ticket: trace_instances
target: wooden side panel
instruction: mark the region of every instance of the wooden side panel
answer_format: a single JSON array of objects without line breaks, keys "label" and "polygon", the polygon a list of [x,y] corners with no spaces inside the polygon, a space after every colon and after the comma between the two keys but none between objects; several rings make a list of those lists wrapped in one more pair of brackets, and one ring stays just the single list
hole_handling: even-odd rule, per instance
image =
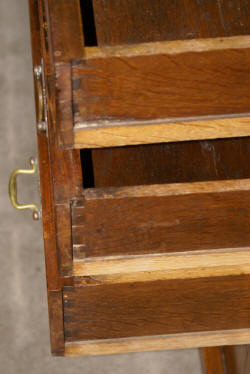
[{"label": "wooden side panel", "polygon": [[249,186],[249,181],[236,182],[230,181],[222,182],[198,183],[182,185],[156,186],[98,190],[90,190],[86,192],[85,199],[74,201],[72,208],[72,223],[74,252],[75,258],[146,254],[144,253],[164,253],[169,252],[225,248],[250,247],[249,216],[250,201]]},{"label": "wooden side panel", "polygon": [[51,45],[53,56],[55,63],[68,62],[72,59],[82,57],[84,52],[84,40],[81,16],[80,7],[80,0],[44,0],[48,5],[50,17],[50,29]]},{"label": "wooden side panel", "polygon": [[[64,355],[64,335],[62,294],[61,289],[63,284],[72,284],[69,279],[68,283],[60,277],[60,273],[57,253],[56,232],[55,219],[56,215],[53,194],[52,173],[49,154],[48,140],[45,132],[38,132],[37,136],[38,146],[39,165],[40,175],[40,182],[42,209],[42,216],[44,236],[44,244],[46,267],[46,273],[48,292],[49,321],[50,325],[51,350],[54,355]],[[39,5],[37,0],[29,0],[30,15],[31,35],[33,62],[34,66],[39,65],[41,61],[42,50],[41,41],[39,15]],[[36,96],[36,108],[38,106]]]},{"label": "wooden side panel", "polygon": [[108,339],[170,334],[249,328],[250,321],[249,276],[230,276],[228,277],[161,281],[137,283],[94,286],[64,289],[64,313],[65,335],[66,341],[75,341],[101,339]]},{"label": "wooden side panel", "polygon": [[60,356],[64,354],[64,348],[65,350],[64,341],[64,329],[63,314],[63,310],[62,291],[48,291],[48,304],[49,310],[50,330],[51,350],[52,354]]},{"label": "wooden side panel", "polygon": [[215,1],[205,0],[201,1],[197,0],[172,1],[168,0],[144,0],[142,6],[141,0],[93,0],[94,6],[98,44],[104,45],[125,44],[154,41],[198,38],[250,34],[250,12],[248,0],[235,0],[231,1],[225,0]]},{"label": "wooden side panel", "polygon": [[[71,71],[70,66],[62,61],[67,60],[66,55],[62,54],[61,58],[62,64],[59,63],[58,56],[54,56],[54,49],[63,37],[63,33],[66,29],[56,28],[55,24],[70,16],[72,12],[66,13],[66,9],[77,10],[77,1],[73,1],[67,5],[65,1],[60,2],[61,7],[54,1],[47,1],[40,1],[40,23],[42,26],[40,29],[40,35],[42,43],[42,53],[45,75],[45,84],[48,114],[48,133],[47,144],[49,155],[50,181],[52,188],[53,209],[56,240],[57,260],[58,272],[63,276],[70,276],[72,265],[71,227],[70,202],[72,198],[80,195],[82,190],[82,179],[80,157],[80,152],[75,150],[65,151],[58,148],[58,123],[61,121],[67,127],[71,119],[70,104],[65,106],[65,100],[69,99],[65,94],[64,90],[68,91],[70,84],[70,75]],[[67,52],[65,44],[60,45],[65,53]],[[61,100],[62,108],[58,109],[58,100]],[[80,42],[73,45],[80,48]],[[76,48],[71,50],[76,54]],[[41,60],[36,62],[41,65]],[[59,69],[55,69],[58,63]],[[57,13],[61,13],[61,18]],[[66,135],[71,133],[66,131]],[[41,135],[46,137],[46,134]]]}]

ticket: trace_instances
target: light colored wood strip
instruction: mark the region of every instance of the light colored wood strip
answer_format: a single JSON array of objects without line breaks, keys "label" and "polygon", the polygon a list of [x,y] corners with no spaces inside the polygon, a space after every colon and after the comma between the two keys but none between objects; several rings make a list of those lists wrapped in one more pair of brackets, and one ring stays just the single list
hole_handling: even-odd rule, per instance
[{"label": "light colored wood strip", "polygon": [[202,278],[214,276],[245,275],[250,273],[250,264],[244,265],[219,266],[204,268],[192,268],[171,270],[165,271],[144,272],[140,272],[103,275],[99,275],[83,276],[76,279],[75,284],[78,286],[86,285],[90,286],[94,286],[106,284],[131,283],[132,282],[147,282],[160,280],[183,279],[187,279]]},{"label": "light colored wood strip", "polygon": [[137,281],[142,281],[156,279],[188,278],[192,277],[213,276],[215,268],[220,275],[241,274],[248,274],[250,271],[250,249],[238,250],[207,251],[190,254],[177,254],[155,255],[136,256],[108,259],[104,258],[96,259],[75,260],[73,266],[73,275],[78,277],[83,276],[93,276],[94,279],[98,280],[97,276],[105,282],[111,283],[116,282]]},{"label": "light colored wood strip", "polygon": [[113,46],[95,47],[85,47],[85,53],[84,58],[86,59],[127,56],[128,57],[143,55],[162,54],[162,53],[173,54],[177,54],[191,52],[202,52],[214,50],[235,49],[250,48],[250,36],[246,35],[241,36],[210,38],[186,40],[167,41],[143,43],[139,44]]},{"label": "light colored wood strip", "polygon": [[92,122],[90,128],[86,127],[86,123],[77,123],[74,128],[74,148],[95,148],[117,146],[158,143],[209,139],[239,137],[250,136],[250,117],[239,117],[237,118],[230,118],[189,121],[182,121],[176,122],[173,118],[172,122],[165,122],[149,124],[143,122],[129,123],[125,123],[114,124],[110,127],[94,127]]},{"label": "light colored wood strip", "polygon": [[160,350],[184,349],[191,348],[228,345],[250,344],[250,329],[242,329],[240,330],[234,330],[211,332],[166,335],[164,336],[157,336],[138,338],[117,339],[98,341],[74,342],[65,344],[65,356],[77,356],[100,355],[138,352]]},{"label": "light colored wood strip", "polygon": [[108,199],[118,199],[132,197],[148,197],[184,195],[210,193],[217,193],[239,191],[250,191],[250,179],[240,179],[238,180],[207,181],[205,182],[181,183],[141,186],[133,186],[127,187],[87,189],[84,193],[85,200]]}]

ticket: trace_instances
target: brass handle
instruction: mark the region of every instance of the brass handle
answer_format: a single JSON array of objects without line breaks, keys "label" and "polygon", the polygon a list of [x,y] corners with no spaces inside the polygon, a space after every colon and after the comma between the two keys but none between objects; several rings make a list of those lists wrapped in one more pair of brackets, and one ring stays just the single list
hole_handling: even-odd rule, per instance
[{"label": "brass handle", "polygon": [[31,157],[30,162],[30,163],[32,167],[31,169],[15,169],[12,173],[10,177],[9,184],[9,195],[11,203],[14,208],[18,210],[30,209],[33,210],[33,219],[38,220],[40,217],[40,211],[37,205],[35,204],[19,204],[17,200],[17,176],[20,174],[35,174],[37,171],[37,164],[33,157],[32,159]]},{"label": "brass handle", "polygon": [[34,67],[34,72],[36,79],[37,96],[38,100],[38,109],[37,107],[38,112],[37,114],[38,118],[37,127],[39,131],[46,131],[47,127],[45,115],[45,102],[43,88],[43,70],[41,65],[38,65]]}]

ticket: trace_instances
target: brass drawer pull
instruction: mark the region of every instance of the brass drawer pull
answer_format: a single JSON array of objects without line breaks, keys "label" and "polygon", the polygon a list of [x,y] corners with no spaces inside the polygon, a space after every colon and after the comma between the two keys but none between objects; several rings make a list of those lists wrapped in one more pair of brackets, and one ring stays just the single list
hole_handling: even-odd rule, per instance
[{"label": "brass drawer pull", "polygon": [[35,174],[37,171],[37,163],[35,159],[31,157],[30,162],[30,163],[32,167],[31,169],[15,169],[12,173],[10,177],[9,184],[9,195],[11,203],[14,208],[18,210],[30,209],[33,210],[33,219],[36,220],[40,219],[41,214],[40,210],[36,204],[19,204],[17,200],[17,176],[20,174]]},{"label": "brass drawer pull", "polygon": [[38,104],[37,111],[37,127],[39,131],[47,131],[47,127],[46,108],[46,100],[44,86],[44,82],[43,69],[42,65],[38,65],[34,67],[34,72],[36,80],[36,85]]}]

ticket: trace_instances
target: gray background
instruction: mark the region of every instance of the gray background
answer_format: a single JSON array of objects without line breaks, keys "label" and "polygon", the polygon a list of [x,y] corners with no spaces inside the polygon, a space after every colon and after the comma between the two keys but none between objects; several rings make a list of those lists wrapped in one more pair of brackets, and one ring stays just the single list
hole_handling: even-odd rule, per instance
[{"label": "gray background", "polygon": [[[18,167],[28,167],[29,156],[37,154],[36,146],[32,72],[29,29],[28,6],[28,0],[0,0],[0,165],[1,169],[0,188],[1,219],[0,230],[0,255],[1,277],[0,290],[1,296],[0,319],[0,373],[34,374],[95,373],[121,373],[188,374],[201,374],[198,350],[170,351],[97,357],[75,358],[55,358],[50,355],[44,260],[41,223],[31,221],[31,212],[17,212],[9,204],[7,191],[8,179],[11,171]],[[38,193],[37,182],[34,177],[26,176],[18,179],[20,201],[30,202],[38,199]]]}]

